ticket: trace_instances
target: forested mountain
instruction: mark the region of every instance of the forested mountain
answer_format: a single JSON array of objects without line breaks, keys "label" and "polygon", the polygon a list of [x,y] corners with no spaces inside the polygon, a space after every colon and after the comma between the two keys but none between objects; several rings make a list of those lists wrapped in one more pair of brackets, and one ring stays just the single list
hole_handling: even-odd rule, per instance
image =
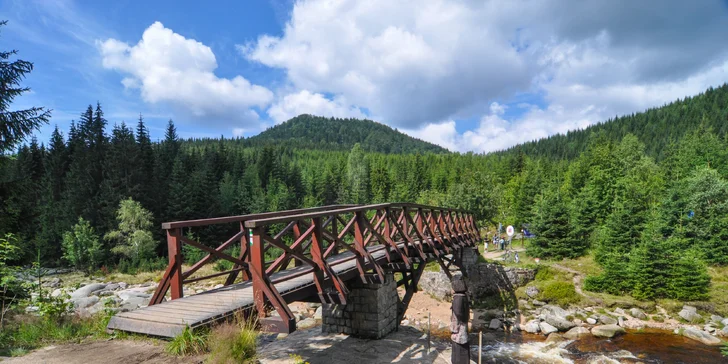
[{"label": "forested mountain", "polygon": [[270,128],[263,132],[246,140],[246,144],[253,146],[260,146],[284,143],[295,148],[319,149],[324,150],[349,150],[358,142],[364,151],[370,152],[393,153],[424,153],[428,152],[437,153],[447,153],[446,149],[434,144],[414,138],[380,123],[369,120],[353,119],[327,118],[303,114]]},{"label": "forested mountain", "polygon": [[[589,129],[520,146],[504,152],[485,155],[449,153],[372,122],[302,116],[249,139],[224,139],[180,140],[171,120],[163,141],[153,143],[142,118],[133,128],[120,121],[107,122],[101,105],[89,106],[65,136],[57,129],[45,144],[33,138],[11,155],[0,156],[0,237],[8,233],[17,238],[23,251],[17,261],[26,264],[40,253],[43,264],[71,265],[68,246],[87,246],[95,252],[86,269],[163,266],[166,245],[159,224],[164,221],[194,219],[342,203],[414,202],[473,210],[482,226],[529,224],[537,237],[529,245],[529,255],[556,259],[592,254],[604,271],[584,281],[587,289],[651,298],[704,299],[710,282],[706,266],[728,264],[728,144],[725,137],[728,87],[724,86],[664,107],[603,123]],[[119,220],[123,208],[154,222],[146,225],[155,247],[133,254],[117,238],[122,230]],[[232,234],[221,227],[185,231],[211,246]]]},{"label": "forested mountain", "polygon": [[652,108],[644,112],[618,117],[590,126],[583,130],[571,131],[565,135],[561,134],[516,146],[502,153],[522,152],[532,157],[543,156],[551,158],[573,159],[590,146],[590,135],[597,133],[612,141],[618,141],[628,134],[633,134],[644,144],[647,155],[660,160],[664,159],[669,146],[677,141],[687,133],[701,126],[712,131],[719,138],[724,138],[728,132],[728,83],[716,88],[710,88],[703,93],[676,101],[661,107]]}]

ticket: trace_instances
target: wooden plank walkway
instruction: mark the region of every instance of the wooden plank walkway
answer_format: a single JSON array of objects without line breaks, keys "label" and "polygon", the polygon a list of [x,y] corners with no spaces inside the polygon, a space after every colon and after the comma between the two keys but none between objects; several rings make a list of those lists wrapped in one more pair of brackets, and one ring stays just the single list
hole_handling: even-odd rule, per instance
[{"label": "wooden plank walkway", "polygon": [[[120,313],[112,317],[108,325],[108,329],[118,330],[164,337],[174,337],[183,331],[186,326],[193,328],[207,325],[254,306],[252,282],[248,281],[173,300],[166,301],[159,304],[138,309],[133,311]],[[270,279],[286,302],[292,302],[295,294],[300,290],[310,288],[314,286],[313,274],[309,266],[302,266],[271,274]],[[330,257],[327,260],[338,277],[346,276],[346,273],[356,272],[356,261],[351,251]],[[380,262],[387,259],[383,245],[368,248],[374,260]],[[304,270],[310,272],[301,274]]]}]

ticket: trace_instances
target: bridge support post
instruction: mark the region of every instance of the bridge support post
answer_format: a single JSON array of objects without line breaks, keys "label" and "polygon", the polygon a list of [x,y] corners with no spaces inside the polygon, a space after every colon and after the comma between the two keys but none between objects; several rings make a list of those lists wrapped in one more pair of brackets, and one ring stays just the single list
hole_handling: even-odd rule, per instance
[{"label": "bridge support post", "polygon": [[358,280],[353,282],[346,304],[324,304],[322,314],[322,333],[343,333],[358,337],[372,339],[379,339],[396,330],[399,324],[397,312],[398,297],[397,292],[397,286],[392,273],[386,273],[382,283],[376,274],[372,275],[367,281],[376,283],[364,283]]}]

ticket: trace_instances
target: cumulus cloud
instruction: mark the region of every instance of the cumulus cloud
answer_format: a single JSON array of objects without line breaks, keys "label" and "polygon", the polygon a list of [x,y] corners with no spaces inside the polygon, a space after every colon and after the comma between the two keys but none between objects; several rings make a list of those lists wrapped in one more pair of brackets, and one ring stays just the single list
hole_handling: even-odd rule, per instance
[{"label": "cumulus cloud", "polygon": [[278,124],[301,114],[308,114],[327,117],[350,118],[366,118],[366,116],[359,108],[349,105],[343,97],[339,96],[331,100],[319,93],[312,93],[307,90],[303,90],[296,93],[286,95],[272,105],[267,111],[268,115]]},{"label": "cumulus cloud", "polygon": [[528,87],[531,80],[529,65],[511,44],[509,35],[491,25],[494,19],[485,3],[438,1],[378,1],[301,1],[294,5],[290,21],[281,37],[261,36],[255,43],[239,47],[245,57],[271,67],[283,68],[294,87],[316,93],[328,93],[344,96],[352,104],[365,107],[394,126],[412,127],[445,119],[457,113],[488,104],[488,100],[505,96],[514,91]]},{"label": "cumulus cloud", "polygon": [[189,39],[166,28],[160,22],[156,22],[145,30],[140,41],[133,45],[114,39],[97,42],[101,54],[104,68],[120,71],[126,76],[121,82],[127,89],[139,89],[144,101],[150,103],[163,103],[168,104],[183,113],[213,124],[227,125],[232,122],[238,125],[253,125],[258,123],[258,114],[252,107],[265,107],[273,100],[273,93],[265,87],[252,84],[241,75],[230,79],[217,77],[213,72],[217,67],[216,57],[209,47],[193,39]]},{"label": "cumulus cloud", "polygon": [[[280,36],[265,35],[238,48],[247,59],[284,70],[292,87],[310,95],[331,94],[347,102],[339,104],[339,110],[367,110],[383,121],[416,136],[454,150],[494,151],[519,143],[587,126],[616,115],[644,110],[728,81],[726,70],[728,51],[722,44],[728,31],[728,6],[719,0],[705,1],[700,6],[680,0],[662,1],[658,7],[654,3],[624,0],[577,2],[557,0],[464,1],[455,3],[441,0],[398,1],[311,0],[295,2],[289,20]],[[460,133],[456,131],[457,120],[475,116],[481,118],[475,129]],[[271,107],[268,114],[279,113],[280,107]]]}]

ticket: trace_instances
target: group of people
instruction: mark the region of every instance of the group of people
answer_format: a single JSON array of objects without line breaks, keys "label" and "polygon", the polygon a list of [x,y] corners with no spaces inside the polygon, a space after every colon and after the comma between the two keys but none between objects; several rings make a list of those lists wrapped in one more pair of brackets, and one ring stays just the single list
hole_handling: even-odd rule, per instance
[{"label": "group of people", "polygon": [[[498,235],[494,235],[492,241],[493,246],[500,250],[505,250],[507,242],[503,237],[498,238]],[[485,252],[489,251],[489,241],[487,238],[484,242]]]}]

